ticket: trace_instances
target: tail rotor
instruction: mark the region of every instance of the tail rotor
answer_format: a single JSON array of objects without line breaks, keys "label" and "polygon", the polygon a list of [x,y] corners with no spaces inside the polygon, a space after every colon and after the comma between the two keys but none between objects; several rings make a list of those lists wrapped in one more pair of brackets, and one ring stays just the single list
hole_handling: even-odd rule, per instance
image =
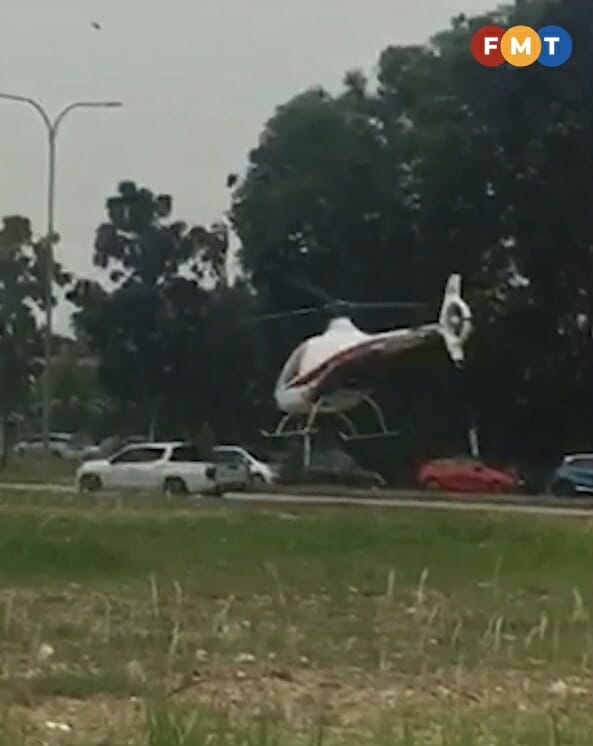
[{"label": "tail rotor", "polygon": [[439,317],[439,330],[452,360],[458,367],[464,363],[464,347],[472,331],[472,313],[470,308],[461,296],[461,276],[453,273],[448,279]]}]

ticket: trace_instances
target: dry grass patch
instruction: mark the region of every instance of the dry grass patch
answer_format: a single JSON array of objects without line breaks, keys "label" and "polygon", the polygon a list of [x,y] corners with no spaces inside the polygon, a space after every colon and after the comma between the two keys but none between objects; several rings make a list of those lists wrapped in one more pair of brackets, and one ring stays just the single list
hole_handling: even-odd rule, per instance
[{"label": "dry grass patch", "polygon": [[30,496],[22,503],[6,498],[0,513],[0,695],[11,743],[133,743],[160,746],[211,744],[371,743],[458,746],[558,743],[574,746],[593,742],[592,522],[479,515],[304,508],[279,512],[243,507],[170,505],[84,501]]}]

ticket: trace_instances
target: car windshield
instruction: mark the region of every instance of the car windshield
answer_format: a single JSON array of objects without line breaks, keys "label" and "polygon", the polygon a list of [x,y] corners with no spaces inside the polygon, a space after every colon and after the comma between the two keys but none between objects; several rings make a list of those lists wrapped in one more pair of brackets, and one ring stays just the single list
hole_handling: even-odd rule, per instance
[{"label": "car windshield", "polygon": [[264,451],[253,447],[245,448],[246,453],[252,458],[256,460],[264,463],[268,461],[268,457]]},{"label": "car windshield", "polygon": [[593,469],[593,457],[580,457],[572,459],[567,462],[568,466],[577,467],[575,468]]},{"label": "car windshield", "polygon": [[234,446],[219,446],[214,449],[215,452],[228,455],[230,453],[238,455],[245,458],[257,460],[263,462],[268,461],[263,453],[250,447]]},{"label": "car windshield", "polygon": [[205,455],[197,446],[189,445],[182,446],[178,446],[173,449],[170,460],[176,462],[200,462],[205,460]]}]

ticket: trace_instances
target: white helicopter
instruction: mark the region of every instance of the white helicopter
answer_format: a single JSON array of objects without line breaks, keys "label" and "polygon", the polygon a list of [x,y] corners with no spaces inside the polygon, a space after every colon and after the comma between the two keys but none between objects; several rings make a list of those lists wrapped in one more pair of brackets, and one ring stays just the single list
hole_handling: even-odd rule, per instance
[{"label": "white helicopter", "polygon": [[[437,339],[442,339],[454,363],[460,367],[464,360],[464,346],[472,330],[472,312],[461,296],[461,276],[453,273],[447,281],[438,321],[409,328],[401,328],[378,333],[365,333],[356,326],[346,314],[350,308],[408,307],[422,305],[415,303],[351,303],[330,299],[329,307],[333,317],[323,333],[306,339],[291,353],[278,378],[274,394],[276,404],[283,415],[274,433],[262,431],[264,437],[277,438],[300,436],[305,438],[305,464],[309,461],[311,444],[310,440],[317,415],[329,413],[338,416],[347,426],[348,432],[339,434],[346,440],[382,437],[397,435],[388,430],[382,411],[363,382],[385,358],[419,346]],[[360,434],[351,419],[346,413],[365,402],[373,409],[379,424],[379,433]],[[275,318],[319,312],[319,308],[306,308],[266,316],[261,318]],[[287,430],[291,418],[301,422],[297,429]]]}]

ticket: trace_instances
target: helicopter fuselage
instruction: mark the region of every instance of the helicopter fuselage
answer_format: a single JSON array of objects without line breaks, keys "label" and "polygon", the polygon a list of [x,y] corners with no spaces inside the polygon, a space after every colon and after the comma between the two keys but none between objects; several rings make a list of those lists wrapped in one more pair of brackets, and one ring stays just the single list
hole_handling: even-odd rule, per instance
[{"label": "helicopter fuselage", "polygon": [[345,412],[358,406],[370,392],[366,373],[372,370],[375,361],[390,351],[410,349],[421,344],[438,333],[438,326],[431,324],[414,329],[402,329],[376,334],[368,334],[359,329],[347,317],[332,319],[324,333],[310,338],[296,348],[282,370],[275,389],[275,399],[280,410],[291,415],[307,414],[314,405],[320,413]]}]

